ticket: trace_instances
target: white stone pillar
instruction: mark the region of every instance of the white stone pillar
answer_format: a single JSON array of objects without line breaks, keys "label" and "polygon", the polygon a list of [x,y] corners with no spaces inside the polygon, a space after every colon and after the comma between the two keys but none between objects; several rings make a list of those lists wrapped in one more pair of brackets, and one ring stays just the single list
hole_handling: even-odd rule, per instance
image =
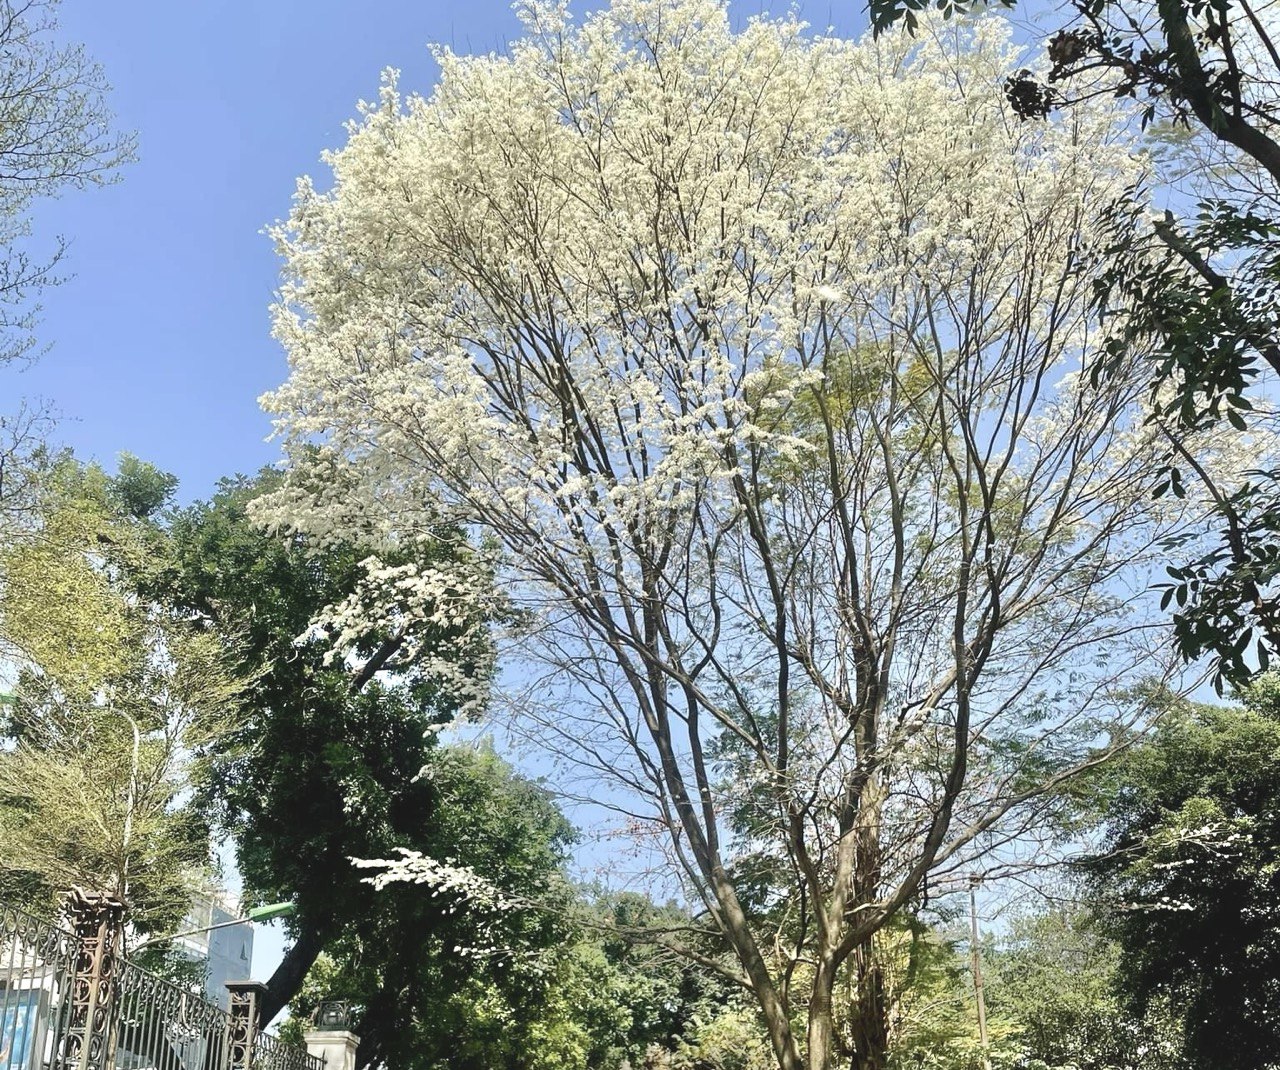
[{"label": "white stone pillar", "polygon": [[324,1070],[356,1070],[356,1053],[359,1041],[359,1037],[347,1030],[312,1030],[303,1034],[308,1054],[320,1059]]}]

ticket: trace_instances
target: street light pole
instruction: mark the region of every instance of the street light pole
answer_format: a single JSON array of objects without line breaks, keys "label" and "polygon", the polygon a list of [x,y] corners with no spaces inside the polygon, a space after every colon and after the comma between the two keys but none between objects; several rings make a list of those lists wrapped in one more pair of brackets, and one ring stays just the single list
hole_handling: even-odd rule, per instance
[{"label": "street light pole", "polygon": [[982,879],[976,875],[970,875],[970,910],[971,932],[970,955],[976,1002],[979,1037],[983,1069],[990,1070],[986,1013],[980,951],[980,938],[976,905],[976,889]]},{"label": "street light pole", "polygon": [[183,937],[205,933],[237,925],[292,915],[296,909],[294,902],[280,902],[249,909],[244,916],[215,924],[150,938],[133,948],[134,953],[154,944],[167,942]]}]

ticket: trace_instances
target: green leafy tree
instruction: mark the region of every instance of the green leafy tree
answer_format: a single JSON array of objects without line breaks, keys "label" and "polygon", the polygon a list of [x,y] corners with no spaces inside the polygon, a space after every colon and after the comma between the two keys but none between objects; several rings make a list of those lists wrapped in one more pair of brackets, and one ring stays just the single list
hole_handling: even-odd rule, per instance
[{"label": "green leafy tree", "polygon": [[[743,990],[720,975],[652,939],[654,934],[688,933],[698,927],[698,919],[673,903],[661,905],[638,893],[597,892],[588,898],[580,915],[579,935],[559,986],[560,999],[572,1021],[578,1006],[597,1007],[583,1024],[592,1041],[587,1050],[586,1066],[608,1068],[646,1065],[666,1060],[714,1063],[728,1055],[716,1033],[724,1028],[723,1015],[747,1025],[743,1043],[731,1058],[746,1059],[754,1047],[760,1062],[768,1065],[768,1035],[758,1014],[745,1003]],[[708,959],[723,954],[711,940],[697,943]]]},{"label": "green leafy tree", "polygon": [[357,1063],[397,1068],[456,1067],[521,1067],[534,1065],[530,1032],[541,1018],[554,971],[548,964],[568,931],[555,915],[533,907],[566,902],[568,891],[561,868],[574,833],[543,788],[519,776],[488,747],[432,748],[420,779],[430,786],[416,812],[406,814],[396,831],[406,846],[459,866],[502,889],[504,908],[476,902],[460,890],[393,882],[367,896],[367,915],[346,918],[342,931],[329,943],[290,1007],[294,1018],[306,1017],[322,999],[346,999],[360,1008],[353,1028],[361,1037]]},{"label": "green leafy tree", "polygon": [[171,477],[128,457],[117,478],[66,457],[53,467],[39,500],[38,522],[25,539],[10,544],[0,558],[0,627],[21,670],[3,725],[9,744],[0,755],[0,870],[9,889],[50,910],[73,885],[124,899],[135,930],[169,926],[183,916],[193,891],[209,879],[208,827],[188,799],[200,762],[237,718],[243,682],[230,668],[223,643],[136,597],[129,575],[149,567],[154,539],[149,516],[164,505],[174,485]]},{"label": "green leafy tree", "polygon": [[[325,948],[361,948],[366,968],[392,971],[401,967],[383,956],[417,947],[404,936],[422,926],[421,889],[374,890],[351,859],[387,857],[397,846],[433,853],[444,849],[432,826],[439,810],[440,786],[422,771],[431,764],[435,732],[483,691],[490,655],[485,622],[473,616],[415,620],[412,640],[402,620],[344,643],[340,625],[315,623],[324,610],[361,596],[368,550],[353,543],[266,532],[249,518],[250,502],[279,479],[266,471],[258,479],[226,479],[213,499],[178,512],[167,523],[168,565],[150,579],[150,597],[170,602],[239,651],[238,670],[250,680],[244,721],[219,749],[201,793],[207,811],[235,840],[239,867],[248,893],[266,900],[291,899],[297,904],[292,945],[269,983],[263,1006],[264,1022],[274,1017],[299,989],[310,967]],[[390,557],[398,581],[464,567],[470,552],[459,531],[439,529]],[[379,1011],[371,1001],[362,1035],[370,1051],[394,1045],[399,1020],[389,1010],[385,1032],[373,1027]],[[411,969],[403,984],[418,983]]]},{"label": "green leafy tree", "polygon": [[1094,891],[1104,905],[1103,917],[1120,950],[1116,976],[1119,987],[1139,1015],[1154,1006],[1166,1005],[1185,1034],[1187,1052],[1193,1066],[1221,1070],[1260,1070],[1277,1065],[1280,1031],[1280,873],[1275,862],[1280,847],[1280,680],[1269,674],[1241,692],[1243,707],[1189,705],[1176,708],[1150,739],[1135,747],[1112,771],[1112,789],[1105,805],[1106,849],[1084,864]]},{"label": "green leafy tree", "polygon": [[1123,955],[1121,947],[1106,934],[1096,914],[1069,899],[1044,911],[1019,915],[997,943],[986,950],[987,969],[986,986],[989,1012],[1005,1023],[1002,1060],[1008,1066],[1031,1070],[1184,1070],[1180,1032],[1164,1004],[1157,1001],[1136,1015],[1115,987]]},{"label": "green leafy tree", "polygon": [[981,1049],[974,993],[966,954],[944,926],[928,925],[916,918],[906,933],[900,930],[897,954],[891,957],[881,951],[881,968],[894,981],[892,1029],[887,1065],[892,1070],[981,1070],[990,1065],[1005,1067],[1012,1052],[1009,1043],[1010,1023],[988,1006],[988,1049]]},{"label": "green leafy tree", "polygon": [[[654,928],[692,920],[674,905],[660,906],[637,893],[574,892],[564,883],[550,896],[541,890],[536,909],[507,912],[498,944],[474,948],[476,919],[463,906],[444,917],[415,888],[400,888],[400,894],[415,897],[424,922],[398,938],[411,949],[397,969],[386,970],[387,955],[342,945],[318,959],[294,1004],[289,1030],[300,1034],[299,1020],[324,999],[345,998],[367,1009],[388,1000],[410,1010],[393,1044],[378,1052],[360,1051],[391,1066],[549,1070],[619,1070],[624,1067],[766,1068],[771,1065],[766,1032],[733,988],[642,937]],[[563,819],[539,789],[515,775],[494,755],[447,748],[437,757],[468,776],[464,807],[451,797],[438,822],[458,858],[480,872],[489,867],[472,853],[497,829],[504,846],[496,869],[516,888],[529,890],[526,875],[544,870],[522,862],[530,847],[559,837]],[[408,967],[418,979],[406,988],[398,971]]]}]

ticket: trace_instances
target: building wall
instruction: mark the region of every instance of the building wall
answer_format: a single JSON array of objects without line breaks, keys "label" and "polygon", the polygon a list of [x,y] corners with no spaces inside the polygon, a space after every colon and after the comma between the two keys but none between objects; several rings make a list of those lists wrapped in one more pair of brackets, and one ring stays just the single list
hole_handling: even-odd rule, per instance
[{"label": "building wall", "polygon": [[[209,932],[182,938],[174,943],[180,944],[192,958],[205,964],[206,969],[205,992],[208,999],[225,1009],[228,1005],[226,982],[250,979],[254,935],[251,923],[245,922]],[[230,900],[201,898],[194,902],[185,928],[197,928],[234,920],[240,913],[238,904]]]}]

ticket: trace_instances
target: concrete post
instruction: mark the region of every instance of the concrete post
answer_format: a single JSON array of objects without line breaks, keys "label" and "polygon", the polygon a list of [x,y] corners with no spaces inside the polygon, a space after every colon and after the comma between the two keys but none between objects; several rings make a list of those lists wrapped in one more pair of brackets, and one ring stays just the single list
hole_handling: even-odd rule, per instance
[{"label": "concrete post", "polygon": [[320,1059],[324,1070],[355,1070],[359,1037],[347,1030],[312,1030],[303,1034],[308,1054]]}]

